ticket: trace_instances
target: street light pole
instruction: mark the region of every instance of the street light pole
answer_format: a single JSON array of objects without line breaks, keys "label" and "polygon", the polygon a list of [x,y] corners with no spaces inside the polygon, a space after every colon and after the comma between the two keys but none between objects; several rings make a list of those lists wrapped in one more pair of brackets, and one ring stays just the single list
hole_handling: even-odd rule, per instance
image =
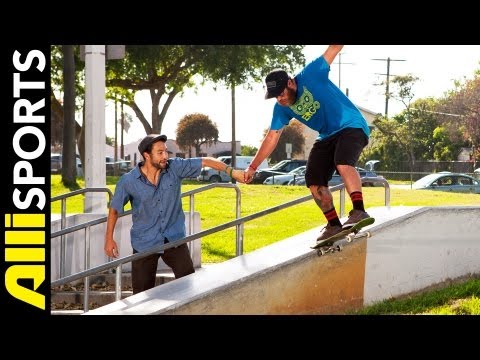
[{"label": "street light pole", "polygon": [[339,71],[338,86],[340,90],[341,88],[341,66],[342,64],[347,65],[352,65],[355,63],[344,62],[342,63],[341,59],[342,53],[339,53],[338,56],[338,62],[333,64],[339,65]]}]

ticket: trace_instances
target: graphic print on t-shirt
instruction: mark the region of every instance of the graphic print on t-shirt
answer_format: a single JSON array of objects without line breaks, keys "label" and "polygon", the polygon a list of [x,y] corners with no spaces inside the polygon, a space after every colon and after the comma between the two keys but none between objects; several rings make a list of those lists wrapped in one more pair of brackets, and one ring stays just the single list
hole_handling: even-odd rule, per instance
[{"label": "graphic print on t-shirt", "polygon": [[294,113],[301,116],[304,121],[309,121],[316,112],[320,107],[319,101],[315,101],[311,92],[304,86],[303,89],[303,93],[299,97],[295,104],[290,107]]}]

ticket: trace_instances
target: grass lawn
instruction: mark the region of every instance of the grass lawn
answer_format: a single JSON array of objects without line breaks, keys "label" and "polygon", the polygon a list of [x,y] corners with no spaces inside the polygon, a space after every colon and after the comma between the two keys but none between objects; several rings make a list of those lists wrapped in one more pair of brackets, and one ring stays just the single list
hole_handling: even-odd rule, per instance
[{"label": "grass lawn", "polygon": [[[480,279],[474,279],[465,282],[396,299],[390,299],[351,313],[360,315],[399,314],[465,314],[480,315]],[[246,223],[244,227],[244,254],[272,243],[318,226],[325,224],[325,219],[313,201],[303,203]],[[309,194],[308,189],[300,186],[274,186],[238,184],[241,191],[241,215],[245,216]],[[195,195],[195,210],[200,213],[202,231],[235,219],[235,198],[236,192],[232,189],[213,189],[202,193]],[[421,206],[480,205],[480,194],[465,194],[431,191],[391,188],[391,206]],[[202,263],[221,262],[235,257],[235,227],[202,238]],[[367,187],[363,189],[366,207],[384,206],[384,187]],[[67,213],[83,213],[83,195],[79,195],[67,200]],[[75,190],[65,188],[61,183],[61,175],[52,175],[51,197]],[[181,188],[183,192],[206,185],[193,181],[185,181]],[[113,193],[119,177],[107,177],[107,186]],[[60,213],[60,201],[52,204],[51,213]],[[339,194],[337,191],[334,195],[335,207],[339,209]],[[189,209],[189,198],[183,198],[184,211]],[[351,201],[346,198],[346,213],[351,209]],[[85,187],[83,180],[78,179],[79,188]],[[129,203],[125,209],[131,208]]]},{"label": "grass lawn", "polygon": [[480,315],[480,278],[475,278],[464,281],[460,281],[438,289],[424,290],[416,294],[400,297],[397,299],[389,299],[364,308],[360,310],[348,313],[354,315]]},{"label": "grass lawn", "polygon": [[[316,205],[312,200],[245,223],[244,230],[244,254],[277,241],[325,224],[325,219]],[[301,186],[274,186],[237,184],[241,191],[241,215],[245,216],[309,194],[309,190]],[[218,188],[195,195],[195,211],[199,211],[201,218],[201,229],[205,230],[235,219],[235,200],[236,192],[232,189]],[[420,190],[400,189],[392,188],[390,206],[436,206],[459,205],[480,205],[480,194],[463,194]],[[235,227],[233,227],[202,238],[202,263],[220,262],[233,258],[235,254]],[[384,206],[384,187],[365,187],[363,190],[366,207]],[[83,195],[78,195],[67,200],[67,213],[83,213]],[[61,185],[61,175],[52,175],[52,197],[70,191]],[[185,181],[182,187],[183,192],[206,185],[195,181]],[[107,187],[114,191],[117,177],[107,177]],[[60,213],[60,200],[52,204],[52,213]],[[334,197],[335,206],[339,210],[339,193],[335,192]],[[183,198],[184,211],[189,209],[189,198]],[[347,195],[346,204],[346,212],[351,211],[351,203]],[[78,180],[79,187],[84,187],[84,181]],[[125,209],[131,208],[129,203]]]}]

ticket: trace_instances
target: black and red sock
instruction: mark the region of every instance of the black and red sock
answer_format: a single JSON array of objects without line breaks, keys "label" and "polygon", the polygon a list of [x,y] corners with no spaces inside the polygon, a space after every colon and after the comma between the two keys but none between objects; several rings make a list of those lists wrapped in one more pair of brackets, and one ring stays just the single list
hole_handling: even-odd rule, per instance
[{"label": "black and red sock", "polygon": [[336,211],[335,208],[333,208],[325,212],[324,213],[324,214],[330,226],[342,226]]},{"label": "black and red sock", "polygon": [[364,212],[365,212],[363,198],[362,192],[358,191],[355,191],[350,194],[353,206],[353,209],[360,210]]}]

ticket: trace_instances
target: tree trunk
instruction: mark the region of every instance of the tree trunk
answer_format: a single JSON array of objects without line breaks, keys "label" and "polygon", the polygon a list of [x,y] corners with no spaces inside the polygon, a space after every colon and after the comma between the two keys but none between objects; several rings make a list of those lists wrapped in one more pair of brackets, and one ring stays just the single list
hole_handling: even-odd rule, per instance
[{"label": "tree trunk", "polygon": [[121,134],[120,132],[121,146],[120,157],[123,161],[124,157],[124,136],[123,138],[124,130],[124,124],[125,118],[124,113],[123,100],[121,103]]},{"label": "tree trunk", "polygon": [[118,120],[117,107],[117,99],[115,96],[115,122],[114,127],[115,131],[114,142],[114,160],[115,162],[118,161],[118,151],[117,153],[118,145],[118,139],[117,132],[118,134],[117,127]]},{"label": "tree trunk", "polygon": [[[79,125],[80,124],[76,123],[76,131],[75,133],[78,147],[81,161],[82,165],[83,175],[85,178],[85,134],[84,127]],[[85,121],[85,103],[83,100],[82,113],[82,122],[84,125]]]},{"label": "tree trunk", "polygon": [[[235,168],[236,166],[236,139],[235,126],[236,128],[235,121],[235,83],[232,79],[231,86],[231,94],[232,116],[232,142],[231,146],[232,152],[232,167]],[[236,182],[236,180],[232,178],[231,181],[234,185]]]},{"label": "tree trunk", "polygon": [[74,50],[73,45],[65,45],[62,47],[64,60],[63,64],[64,80],[64,115],[63,138],[62,161],[62,183],[67,186],[71,186],[76,184],[76,173],[75,128],[75,69]]}]

